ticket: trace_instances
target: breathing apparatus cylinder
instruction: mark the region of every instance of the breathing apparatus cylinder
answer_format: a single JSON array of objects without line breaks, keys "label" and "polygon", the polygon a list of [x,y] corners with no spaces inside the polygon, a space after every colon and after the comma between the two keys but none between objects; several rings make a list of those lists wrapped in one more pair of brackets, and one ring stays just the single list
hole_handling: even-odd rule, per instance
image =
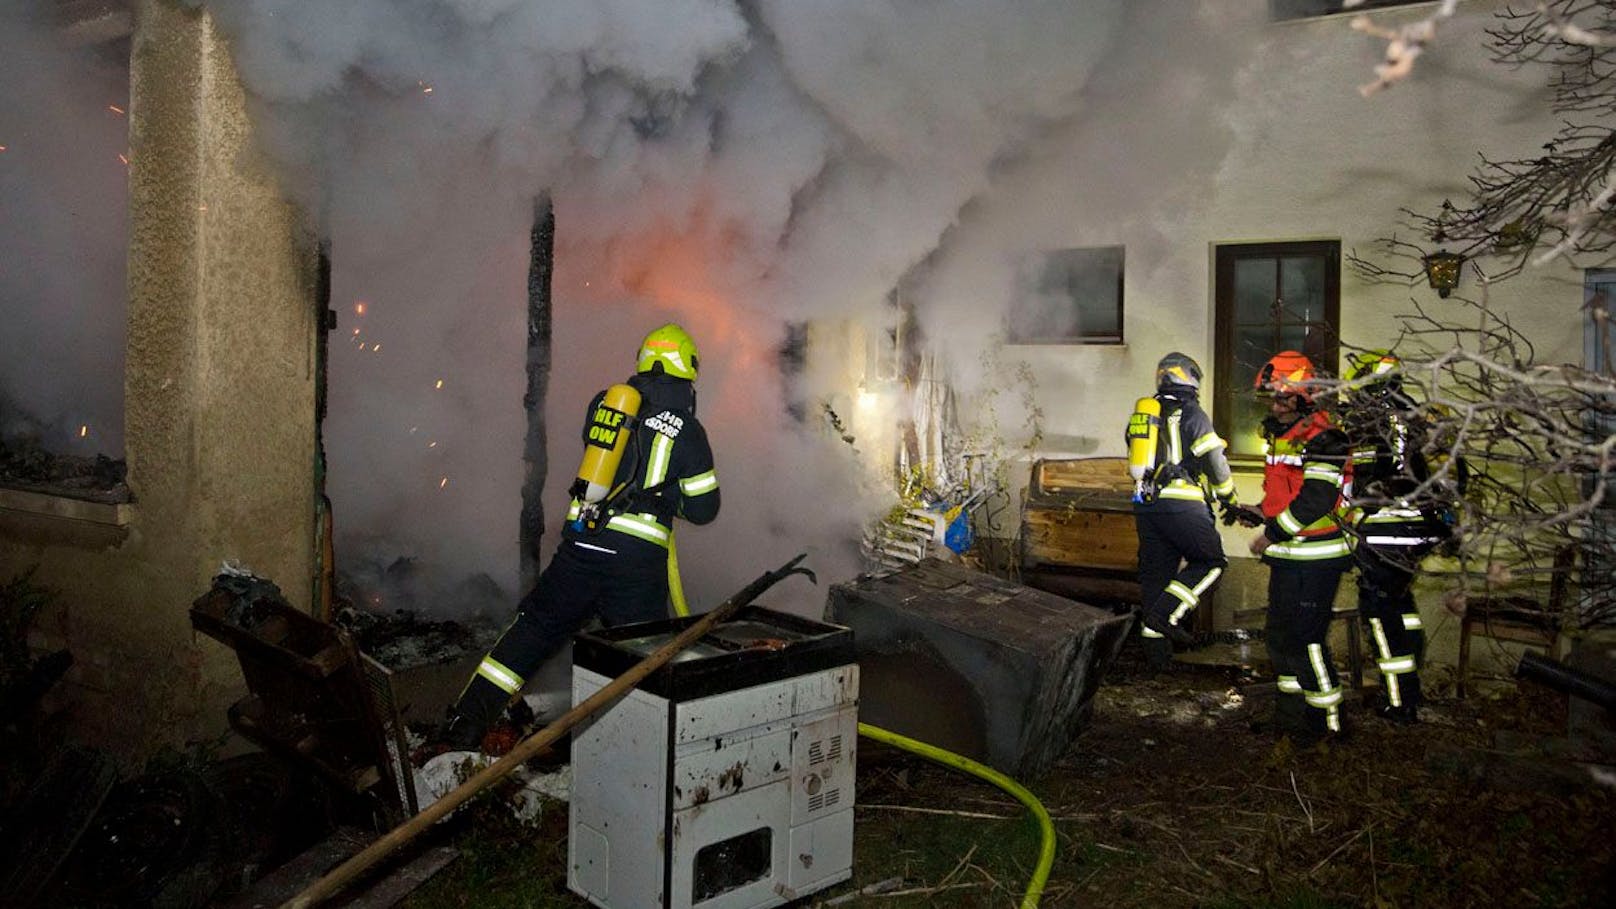
[{"label": "breathing apparatus cylinder", "polygon": [[1130,417],[1127,431],[1128,449],[1128,471],[1134,482],[1134,501],[1142,501],[1144,497],[1144,480],[1154,471],[1161,423],[1161,404],[1155,397],[1144,397],[1137,400],[1134,411]]},{"label": "breathing apparatus cylinder", "polygon": [[607,389],[600,403],[592,414],[586,437],[585,451],[574,486],[577,495],[587,506],[599,503],[609,495],[624,452],[632,434],[631,425],[641,403],[640,393],[629,384],[616,384]]}]

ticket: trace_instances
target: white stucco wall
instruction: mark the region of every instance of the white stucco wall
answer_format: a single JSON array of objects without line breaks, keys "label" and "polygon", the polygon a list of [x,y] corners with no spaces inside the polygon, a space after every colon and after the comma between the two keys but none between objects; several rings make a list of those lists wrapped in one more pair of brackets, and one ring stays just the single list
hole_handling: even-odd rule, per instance
[{"label": "white stucco wall", "polygon": [[[1559,125],[1547,106],[1546,69],[1514,70],[1489,62],[1483,32],[1501,2],[1464,1],[1406,82],[1366,98],[1357,89],[1371,80],[1385,43],[1349,29],[1350,16],[1281,23],[1267,22],[1265,0],[1209,0],[1176,31],[1164,32],[1157,56],[1136,40],[1114,58],[1092,90],[1092,114],[1050,142],[1037,160],[1017,169],[963,219],[955,252],[930,281],[938,298],[954,295],[961,314],[940,337],[995,330],[991,323],[969,328],[969,299],[1008,293],[993,261],[1007,233],[1021,231],[1043,247],[1121,245],[1126,246],[1124,345],[1012,345],[1003,358],[1031,365],[1046,438],[1034,456],[1123,455],[1122,428],[1136,398],[1151,391],[1154,363],[1168,350],[1183,350],[1213,372],[1213,248],[1220,243],[1337,239],[1344,254],[1372,254],[1377,241],[1392,234],[1432,246],[1398,226],[1400,207],[1433,213],[1445,197],[1460,202],[1479,153],[1496,158],[1532,155]],[[1581,275],[1559,264],[1517,276],[1492,293],[1495,307],[1515,315],[1545,361],[1577,361],[1581,354]],[[1411,296],[1439,310],[1444,306],[1428,288],[1365,284],[1344,261],[1341,271],[1341,334],[1345,345],[1379,346],[1395,338],[1398,314],[1412,311]],[[1434,3],[1375,12],[1376,21],[1391,24],[1430,14]],[[1241,475],[1242,498],[1257,497],[1257,475]],[[1202,398],[1210,407],[1215,390],[1209,381]],[[1460,293],[1477,290],[1467,272]]]}]

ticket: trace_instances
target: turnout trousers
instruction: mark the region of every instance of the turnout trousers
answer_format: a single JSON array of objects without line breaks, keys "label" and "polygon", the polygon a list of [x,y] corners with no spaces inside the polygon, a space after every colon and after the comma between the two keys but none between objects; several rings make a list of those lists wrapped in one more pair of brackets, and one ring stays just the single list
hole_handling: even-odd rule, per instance
[{"label": "turnout trousers", "polygon": [[497,720],[510,700],[520,692],[528,677],[591,619],[597,617],[608,626],[667,618],[668,579],[665,553],[661,559],[623,559],[616,554],[594,550],[570,540],[563,540],[531,591],[522,599],[516,616],[477,669],[454,707],[454,716],[471,724],[472,729],[483,730]]},{"label": "turnout trousers", "polygon": [[1361,620],[1366,624],[1386,691],[1387,706],[1412,710],[1419,706],[1422,697],[1418,670],[1424,651],[1423,625],[1411,591],[1415,568],[1426,550],[1407,547],[1384,547],[1360,542],[1356,552],[1358,571],[1358,601]]},{"label": "turnout trousers", "polygon": [[1345,565],[1266,558],[1270,571],[1265,637],[1268,654],[1274,667],[1277,683],[1275,725],[1277,732],[1316,736],[1341,732],[1340,706],[1343,696],[1327,639],[1333,611],[1333,603]]},{"label": "turnout trousers", "polygon": [[[1203,502],[1159,500],[1152,505],[1137,507],[1135,513],[1137,534],[1141,609],[1164,623],[1188,629],[1190,614],[1216,586],[1228,564],[1210,508]],[[1171,657],[1171,645],[1162,634],[1141,625],[1148,662],[1159,665]]]}]

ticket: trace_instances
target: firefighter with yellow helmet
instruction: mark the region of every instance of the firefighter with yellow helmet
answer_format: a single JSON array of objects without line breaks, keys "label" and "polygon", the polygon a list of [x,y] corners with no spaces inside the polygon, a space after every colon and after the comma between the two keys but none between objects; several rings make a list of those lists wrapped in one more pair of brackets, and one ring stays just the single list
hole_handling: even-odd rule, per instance
[{"label": "firefighter with yellow helmet", "polygon": [[1235,487],[1225,453],[1226,444],[1197,400],[1203,373],[1192,357],[1172,351],[1157,363],[1155,396],[1140,399],[1128,427],[1130,473],[1135,481],[1134,511],[1138,536],[1142,634],[1148,666],[1159,669],[1170,661],[1172,644],[1191,643],[1190,615],[1217,585],[1227,565],[1209,503],[1215,497],[1226,510],[1236,505]]},{"label": "firefighter with yellow helmet", "polygon": [[1357,537],[1358,599],[1360,616],[1367,627],[1384,688],[1384,702],[1375,708],[1376,715],[1398,723],[1415,723],[1422,694],[1418,670],[1424,648],[1423,623],[1412,593],[1413,576],[1421,560],[1451,534],[1443,516],[1450,508],[1451,492],[1463,478],[1463,462],[1457,463],[1452,484],[1435,481],[1426,450],[1430,426],[1425,410],[1403,389],[1401,361],[1389,351],[1368,350],[1350,357],[1344,399],[1344,426],[1352,442],[1352,516]]},{"label": "firefighter with yellow helmet", "polygon": [[1250,543],[1251,554],[1260,556],[1270,569],[1265,641],[1276,675],[1277,691],[1274,724],[1276,732],[1308,740],[1343,732],[1340,710],[1343,695],[1327,639],[1341,574],[1353,564],[1350,544],[1342,528],[1343,493],[1349,476],[1349,440],[1328,414],[1314,406],[1319,377],[1311,360],[1297,351],[1283,351],[1270,358],[1258,371],[1254,383],[1257,393],[1268,398],[1270,415],[1261,422],[1265,445],[1263,529]]},{"label": "firefighter with yellow helmet", "polygon": [[583,438],[585,453],[557,550],[531,591],[522,599],[515,619],[481,663],[460,696],[439,736],[443,746],[474,749],[537,667],[593,616],[610,626],[666,618],[669,594],[668,555],[675,517],[700,525],[716,519],[720,504],[719,486],[705,429],[695,416],[699,354],[690,334],[674,323],[650,331],[639,347],[635,376],[596,395],[587,412]]}]

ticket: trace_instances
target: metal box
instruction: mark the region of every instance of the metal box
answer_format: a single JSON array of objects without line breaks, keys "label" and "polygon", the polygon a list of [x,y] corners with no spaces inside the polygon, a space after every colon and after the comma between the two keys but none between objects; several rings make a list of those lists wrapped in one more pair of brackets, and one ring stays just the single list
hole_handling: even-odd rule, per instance
[{"label": "metal box", "polygon": [[[755,909],[778,906],[851,877],[858,682],[851,631],[752,606],[645,679],[640,686],[575,730],[571,750],[573,774],[569,824],[569,888],[603,909]],[[573,703],[578,704],[676,635],[695,619],[674,619],[580,634],[574,646]]]},{"label": "metal box", "polygon": [[854,630],[863,681],[861,711],[866,722],[974,758],[1014,777],[1039,777],[1065,752],[1088,718],[1101,672],[1119,650],[1132,619],[949,563],[928,559],[909,569],[832,586],[827,617]]}]

